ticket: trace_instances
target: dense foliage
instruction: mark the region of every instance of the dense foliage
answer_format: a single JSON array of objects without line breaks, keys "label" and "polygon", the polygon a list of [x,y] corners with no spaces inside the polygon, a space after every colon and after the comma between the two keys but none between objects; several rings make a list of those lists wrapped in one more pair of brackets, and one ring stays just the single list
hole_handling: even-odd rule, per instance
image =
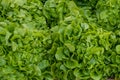
[{"label": "dense foliage", "polygon": [[69,0],[0,0],[0,80],[82,80],[105,80],[109,78],[113,78],[116,80],[120,79],[120,0],[73,0],[75,1]]}]

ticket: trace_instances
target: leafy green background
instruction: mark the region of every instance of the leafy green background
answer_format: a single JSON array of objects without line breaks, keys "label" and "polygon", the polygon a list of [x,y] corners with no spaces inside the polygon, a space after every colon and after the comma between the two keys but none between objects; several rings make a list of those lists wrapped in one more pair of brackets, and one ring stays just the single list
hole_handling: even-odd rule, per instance
[{"label": "leafy green background", "polygon": [[0,0],[0,80],[82,80],[105,80],[109,78],[113,78],[116,80],[120,80],[120,21],[120,0],[63,0]]}]

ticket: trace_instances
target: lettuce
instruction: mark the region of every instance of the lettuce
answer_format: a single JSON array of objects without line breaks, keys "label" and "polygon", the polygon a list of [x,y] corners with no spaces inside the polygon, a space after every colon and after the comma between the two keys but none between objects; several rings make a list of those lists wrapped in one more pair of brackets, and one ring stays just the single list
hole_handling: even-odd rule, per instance
[{"label": "lettuce", "polygon": [[120,2],[119,0],[80,0],[82,1],[76,0],[0,0],[0,80],[82,80],[80,79],[87,80],[105,80],[110,78],[114,78],[116,80],[120,80],[120,24],[119,20],[120,18],[119,14]]}]

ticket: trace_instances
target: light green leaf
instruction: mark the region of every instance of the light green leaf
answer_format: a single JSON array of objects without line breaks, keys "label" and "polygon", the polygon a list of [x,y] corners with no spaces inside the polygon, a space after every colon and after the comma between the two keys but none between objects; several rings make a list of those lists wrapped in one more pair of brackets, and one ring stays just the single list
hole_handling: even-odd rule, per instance
[{"label": "light green leaf", "polygon": [[5,59],[1,57],[0,58],[0,66],[4,66],[6,63]]},{"label": "light green leaf", "polygon": [[8,8],[8,7],[10,4],[11,0],[2,0],[1,3],[1,4],[4,8]]},{"label": "light green leaf", "polygon": [[74,52],[75,50],[75,46],[73,44],[69,43],[65,43],[65,46],[71,51],[69,52]]},{"label": "light green leaf", "polygon": [[85,73],[81,71],[81,70],[76,68],[73,73],[78,80],[80,79],[87,80],[89,79],[89,76],[87,75],[85,75]]},{"label": "light green leaf", "polygon": [[64,65],[68,68],[72,69],[78,67],[78,61],[76,60],[71,59],[73,60],[67,60]]},{"label": "light green leaf", "polygon": [[40,69],[44,69],[49,66],[49,61],[48,60],[44,60],[39,63],[39,67]]},{"label": "light green leaf", "polygon": [[55,55],[56,59],[58,60],[62,60],[66,57],[65,56],[63,52],[63,47],[59,47],[58,46],[57,51]]},{"label": "light green leaf", "polygon": [[18,45],[14,42],[12,42],[12,50],[15,51],[17,50]]},{"label": "light green leaf", "polygon": [[119,65],[120,63],[120,56],[117,55],[116,57],[116,61]]},{"label": "light green leaf", "polygon": [[12,0],[13,3],[19,5],[19,6],[23,6],[27,1],[28,0]]},{"label": "light green leaf", "polygon": [[6,43],[7,46],[8,44],[9,41],[8,41],[10,37],[12,34],[9,32],[7,32],[5,37]]},{"label": "light green leaf", "polygon": [[120,54],[120,45],[118,45],[117,44],[116,49],[117,54]]},{"label": "light green leaf", "polygon": [[98,73],[92,72],[91,71],[90,75],[93,80],[101,80],[102,76],[103,75]]}]

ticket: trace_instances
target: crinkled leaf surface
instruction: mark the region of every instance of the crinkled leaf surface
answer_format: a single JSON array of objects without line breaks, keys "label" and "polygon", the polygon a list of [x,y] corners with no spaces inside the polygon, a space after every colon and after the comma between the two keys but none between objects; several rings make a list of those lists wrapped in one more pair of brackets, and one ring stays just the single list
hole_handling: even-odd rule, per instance
[{"label": "crinkled leaf surface", "polygon": [[120,0],[0,0],[0,80],[106,80],[112,78],[116,80],[120,80],[120,22]]}]

